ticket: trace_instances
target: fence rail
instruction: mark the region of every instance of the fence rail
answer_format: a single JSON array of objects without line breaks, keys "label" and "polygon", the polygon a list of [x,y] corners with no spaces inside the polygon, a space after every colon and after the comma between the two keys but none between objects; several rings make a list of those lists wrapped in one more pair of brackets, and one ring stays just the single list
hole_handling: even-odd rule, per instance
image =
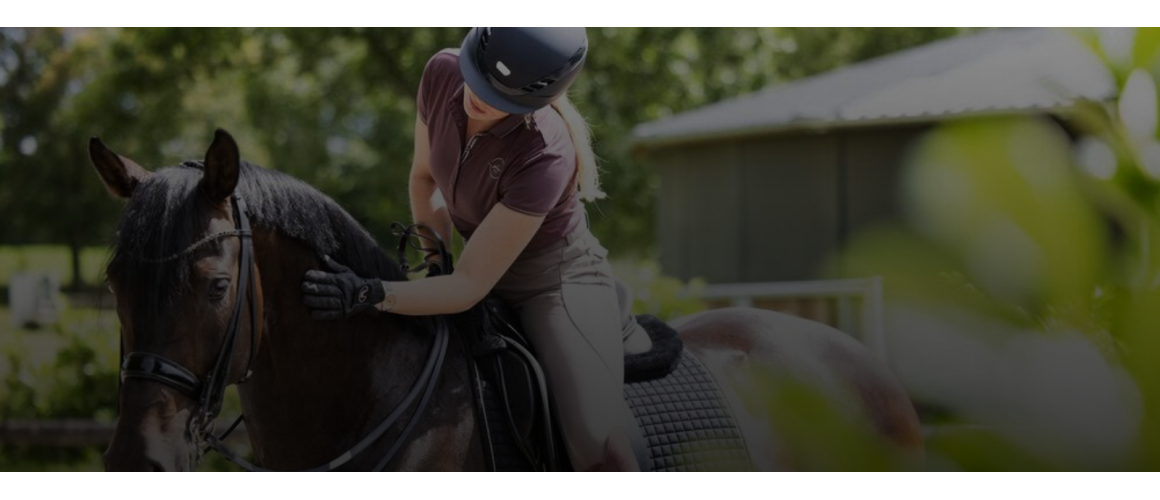
[{"label": "fence rail", "polygon": [[[89,419],[59,419],[55,420],[12,420],[0,422],[0,444],[27,446],[64,447],[107,446],[111,440],[116,424],[112,422],[102,422]],[[248,443],[248,438],[245,427],[241,425],[228,439],[232,441]],[[230,422],[218,420],[218,429],[224,429]]]},{"label": "fence rail", "polygon": [[878,277],[856,279],[718,284],[707,285],[701,295],[703,300],[741,307],[761,307],[763,300],[832,299],[836,304],[833,326],[857,338],[870,348],[883,361],[887,361],[887,353],[883,322],[883,300],[882,279]]},{"label": "fence rail", "polygon": [[66,447],[109,444],[116,424],[82,419],[68,419],[66,420],[19,420],[0,423],[0,443],[16,445]]}]

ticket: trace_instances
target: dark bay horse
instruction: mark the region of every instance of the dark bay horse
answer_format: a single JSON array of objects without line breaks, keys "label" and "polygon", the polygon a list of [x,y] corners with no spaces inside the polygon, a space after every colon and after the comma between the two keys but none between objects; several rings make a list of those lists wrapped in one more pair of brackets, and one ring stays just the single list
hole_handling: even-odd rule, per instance
[{"label": "dark bay horse", "polygon": [[[107,470],[190,470],[199,457],[224,386],[244,380],[238,387],[256,464],[275,470],[305,470],[329,463],[343,470],[372,470],[393,445],[398,451],[385,466],[390,470],[482,470],[485,466],[462,342],[453,334],[429,403],[415,421],[418,426],[402,440],[409,409],[362,453],[345,455],[409,397],[430,359],[436,325],[433,319],[386,314],[333,322],[313,321],[301,302],[300,283],[306,271],[320,267],[319,255],[328,255],[362,275],[402,281],[406,273],[380,250],[367,232],[332,200],[306,184],[278,172],[242,162],[235,141],[219,130],[204,160],[150,172],[111,151],[95,137],[90,145],[91,160],[110,193],[127,200],[106,274],[116,298],[125,361],[117,427],[105,457]],[[752,397],[779,381],[799,382],[813,388],[857,425],[910,457],[922,457],[922,439],[917,417],[905,392],[883,363],[850,337],[824,325],[754,308],[703,312],[673,322],[687,347],[715,376],[736,413],[754,465],[767,471],[801,466],[776,418],[776,407]]]}]

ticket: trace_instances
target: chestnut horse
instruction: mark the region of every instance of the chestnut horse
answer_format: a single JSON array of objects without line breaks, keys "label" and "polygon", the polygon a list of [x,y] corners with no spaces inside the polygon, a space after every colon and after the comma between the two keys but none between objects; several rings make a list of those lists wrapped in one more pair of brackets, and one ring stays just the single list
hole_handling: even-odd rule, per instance
[{"label": "chestnut horse", "polygon": [[[227,133],[218,130],[203,162],[189,162],[151,172],[109,150],[98,138],[90,142],[90,158],[109,192],[126,201],[106,276],[116,298],[124,355],[118,424],[104,460],[108,470],[189,471],[200,458],[205,442],[215,443],[210,427],[219,410],[224,386],[242,381],[238,388],[255,464],[274,470],[367,470],[382,466],[390,470],[484,470],[480,428],[475,419],[464,344],[432,318],[385,314],[332,322],[314,321],[301,301],[300,283],[307,270],[318,268],[323,254],[363,275],[402,281],[405,271],[381,251],[367,231],[326,195],[289,176],[241,161],[237,145]],[[758,309],[725,309],[691,315],[673,322],[685,345],[713,375],[734,411],[754,467],[766,471],[801,466],[775,416],[777,405],[761,403],[761,396],[785,380],[810,386],[847,419],[906,456],[922,458],[922,439],[918,420],[907,395],[888,369],[861,344],[829,326]],[[422,410],[411,408],[418,389],[424,392]]]}]

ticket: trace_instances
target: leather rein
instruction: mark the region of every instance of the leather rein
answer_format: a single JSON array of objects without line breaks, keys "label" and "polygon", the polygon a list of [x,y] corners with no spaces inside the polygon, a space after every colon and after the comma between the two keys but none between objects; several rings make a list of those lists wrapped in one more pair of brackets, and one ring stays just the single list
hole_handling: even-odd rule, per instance
[{"label": "leather rein", "polygon": [[[220,435],[213,435],[214,421],[221,409],[226,387],[230,384],[227,380],[245,302],[238,300],[213,366],[203,379],[180,364],[157,354],[146,352],[130,352],[123,355],[120,377],[121,382],[134,378],[150,380],[169,386],[197,401],[197,407],[189,423],[189,435],[198,461],[207,450],[215,450],[229,461],[249,471],[273,472],[248,461],[224,445],[223,441],[245,419],[242,414]],[[328,462],[301,472],[321,472],[334,471],[364,452],[398,422],[406,410],[418,399],[418,404],[405,427],[373,470],[383,470],[401,449],[427,407],[434,392],[448,348],[449,328],[444,316],[436,316],[435,338],[422,370],[405,397],[380,424],[351,448]],[[225,237],[237,236],[241,240],[238,291],[245,290],[250,312],[249,318],[251,342],[250,356],[243,376],[234,383],[241,384],[250,378],[257,350],[256,284],[252,230],[243,198],[232,196],[235,230],[211,234],[177,253],[160,259],[142,259],[154,263],[165,262],[182,257],[204,244]],[[405,258],[406,245],[411,238],[429,238],[418,233],[417,228],[430,229],[420,225],[413,225],[402,229],[399,252],[404,271],[408,270]],[[431,230],[438,247],[437,253],[441,254],[448,269],[451,265],[451,258],[439,236]]]},{"label": "leather rein", "polygon": [[[195,459],[200,459],[204,437],[212,432],[214,420],[220,412],[226,387],[230,384],[228,380],[229,367],[232,360],[244,305],[248,300],[250,311],[250,326],[251,346],[250,357],[243,377],[234,383],[243,383],[248,379],[257,349],[257,319],[254,313],[256,294],[253,272],[253,255],[252,232],[242,198],[234,196],[232,201],[236,230],[215,233],[173,255],[158,259],[142,259],[147,262],[156,263],[171,261],[187,254],[204,244],[224,237],[237,236],[241,241],[241,254],[239,260],[238,299],[230,320],[227,332],[220,346],[212,368],[202,379],[180,364],[158,354],[147,352],[130,352],[123,355],[120,374],[121,382],[134,378],[156,381],[169,386],[196,400],[197,407],[189,422],[189,435],[196,451]],[[244,302],[240,297],[241,293],[247,294]]]}]

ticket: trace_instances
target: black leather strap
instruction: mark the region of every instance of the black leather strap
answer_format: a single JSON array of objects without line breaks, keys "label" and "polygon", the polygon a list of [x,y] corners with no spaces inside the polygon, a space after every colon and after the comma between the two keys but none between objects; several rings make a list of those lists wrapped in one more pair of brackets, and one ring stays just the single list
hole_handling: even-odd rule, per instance
[{"label": "black leather strap", "polygon": [[[327,463],[298,472],[325,472],[334,471],[365,451],[399,421],[404,411],[412,405],[416,398],[421,398],[404,430],[396,437],[392,446],[385,457],[381,460],[374,470],[382,470],[403,446],[417,422],[424,415],[430,399],[437,385],[449,343],[449,329],[446,319],[441,316],[436,318],[436,335],[424,367],[405,397],[393,411],[373,430],[350,449]],[[207,438],[208,447],[216,451],[229,461],[251,472],[273,472],[273,470],[257,466],[226,447],[220,437],[209,434]]]},{"label": "black leather strap", "polygon": [[[237,294],[237,303],[213,367],[203,381],[181,365],[159,355],[143,352],[132,352],[124,355],[120,379],[139,378],[153,380],[170,386],[199,401],[198,411],[190,420],[208,428],[194,431],[203,434],[206,445],[234,463],[250,471],[268,471],[249,462],[226,447],[222,441],[241,421],[240,416],[222,436],[215,436],[208,430],[221,407],[232,361],[243,309],[248,303],[251,333],[251,353],[246,369],[238,383],[242,383],[249,377],[258,347],[256,288],[253,275],[254,265],[252,233],[244,201],[235,195],[233,202],[237,230],[229,233],[241,239]],[[376,469],[383,469],[401,449],[420,418],[424,415],[439,379],[449,342],[449,330],[446,318],[436,316],[436,335],[425,365],[404,399],[376,428],[349,450],[327,463],[306,471],[333,471],[366,450],[400,420],[404,412],[419,400],[408,422]],[[443,259],[443,272],[450,272],[453,261],[441,238],[434,230],[422,225],[413,225],[403,229],[399,250],[402,258],[412,238],[434,240],[438,250],[419,249],[440,254]],[[434,237],[429,237],[418,232],[418,228],[428,229]],[[414,271],[428,268],[425,263]],[[407,271],[405,260],[399,259]],[[440,268],[432,268],[435,274]]]},{"label": "black leather strap", "polygon": [[172,387],[196,400],[198,405],[190,424],[195,437],[208,432],[221,408],[226,387],[231,383],[229,379],[229,368],[232,363],[241,317],[248,302],[250,312],[251,340],[251,353],[242,380],[248,377],[257,350],[256,285],[253,278],[254,266],[252,232],[244,201],[235,195],[231,200],[234,215],[236,230],[217,234],[223,236],[239,236],[241,249],[238,264],[239,268],[235,307],[212,368],[202,379],[181,365],[157,354],[144,352],[131,352],[124,355],[121,372],[121,381],[131,378],[140,378],[156,381]]},{"label": "black leather strap", "polygon": [[194,374],[180,365],[168,359],[158,355],[142,352],[133,352],[125,355],[121,370],[121,382],[129,378],[142,378],[157,381],[172,387],[193,398],[198,397],[201,390],[199,379]]},{"label": "black leather strap", "polygon": [[[440,234],[432,228],[423,224],[413,224],[407,227],[397,221],[391,224],[393,234],[399,237],[399,242],[397,252],[397,259],[404,272],[415,273],[430,269],[429,276],[445,275],[453,272],[453,258]],[[412,269],[406,256],[408,247],[422,252],[425,261]],[[440,264],[430,263],[429,258],[437,254],[440,258]],[[434,243],[434,249],[423,246],[424,240]],[[430,233],[429,237],[420,230],[424,230]]]},{"label": "black leather strap", "polygon": [[[253,295],[252,271],[253,263],[252,233],[244,201],[235,195],[232,199],[235,219],[241,244],[236,301],[236,306],[231,317],[226,335],[222,342],[213,368],[204,383],[199,399],[199,404],[203,411],[204,421],[208,423],[216,417],[220,411],[226,386],[231,382],[228,377],[241,319],[245,305]],[[254,311],[251,307],[251,325],[255,324]],[[257,331],[251,331],[251,336],[256,336]],[[253,362],[253,352],[249,361]],[[251,368],[247,365],[246,372]]]},{"label": "black leather strap", "polygon": [[557,455],[547,382],[541,366],[533,354],[524,346],[526,341],[518,328],[504,320],[496,302],[489,299],[479,306],[483,315],[481,325],[470,349],[477,365],[490,374],[500,393],[503,405],[507,408],[505,415],[513,436],[521,435],[512,417],[511,410],[512,404],[503,372],[504,364],[500,358],[506,355],[517,357],[528,368],[532,386],[529,392],[536,401],[529,402],[532,406],[539,434],[533,439],[543,445],[542,454],[528,447],[530,443],[516,437],[516,445],[531,464],[543,464],[546,471],[558,471]]}]

